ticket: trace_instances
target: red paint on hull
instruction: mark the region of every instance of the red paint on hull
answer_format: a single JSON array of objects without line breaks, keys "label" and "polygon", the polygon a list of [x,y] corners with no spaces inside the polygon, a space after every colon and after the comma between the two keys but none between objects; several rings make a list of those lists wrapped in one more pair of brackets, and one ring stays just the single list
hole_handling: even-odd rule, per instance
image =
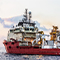
[{"label": "red paint on hull", "polygon": [[[49,55],[60,55],[60,49],[56,49],[58,48],[54,49],[53,48],[51,49],[44,49],[38,48],[35,46],[19,46],[19,42],[14,42],[14,44],[11,43],[13,42],[7,42],[7,43],[6,45],[6,41],[2,42],[4,43],[7,53],[18,54],[36,54]],[[9,47],[10,45],[10,49]]]}]

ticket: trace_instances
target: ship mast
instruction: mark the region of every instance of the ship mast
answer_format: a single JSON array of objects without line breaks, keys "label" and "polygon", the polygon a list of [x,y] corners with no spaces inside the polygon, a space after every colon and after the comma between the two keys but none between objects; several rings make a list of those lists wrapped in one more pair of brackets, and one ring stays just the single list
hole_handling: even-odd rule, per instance
[{"label": "ship mast", "polygon": [[31,16],[31,12],[29,12],[29,22],[30,24]]},{"label": "ship mast", "polygon": [[29,24],[27,25],[35,27],[35,22],[31,22],[31,16],[32,18],[31,13],[29,10],[29,14],[27,10],[29,9],[25,9],[25,14],[23,15],[24,17],[21,22],[18,23],[18,26],[22,26],[23,28],[23,24]]},{"label": "ship mast", "polygon": [[25,12],[26,16],[25,14],[26,20],[26,22],[28,18],[27,15],[27,10],[29,9],[25,9]]},{"label": "ship mast", "polygon": [[[27,23],[28,17],[27,10],[29,9],[25,9],[25,13],[24,17],[25,17],[24,19]],[[29,12],[29,22],[30,24],[31,16],[31,12]]]}]

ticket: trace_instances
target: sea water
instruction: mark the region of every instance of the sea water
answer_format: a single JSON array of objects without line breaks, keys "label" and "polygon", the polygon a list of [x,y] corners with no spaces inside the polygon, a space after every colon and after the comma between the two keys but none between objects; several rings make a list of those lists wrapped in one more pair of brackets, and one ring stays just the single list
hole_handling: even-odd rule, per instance
[{"label": "sea water", "polygon": [[60,56],[52,56],[50,55],[51,56],[45,55],[23,55],[11,54],[6,53],[5,48],[4,47],[0,47],[0,60],[60,60]]}]

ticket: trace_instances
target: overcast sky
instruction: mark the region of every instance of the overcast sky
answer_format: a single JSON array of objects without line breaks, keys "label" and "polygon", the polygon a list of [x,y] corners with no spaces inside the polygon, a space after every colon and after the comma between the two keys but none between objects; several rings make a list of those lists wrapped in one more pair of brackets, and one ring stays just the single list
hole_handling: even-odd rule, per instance
[{"label": "overcast sky", "polygon": [[32,19],[35,20],[39,21],[40,24],[41,22],[41,25],[44,25],[49,28],[50,27],[53,25],[58,25],[59,26],[60,25],[59,20],[60,22],[60,0],[0,0],[0,17],[3,18],[8,18],[21,15],[24,13],[24,9],[27,8],[28,8],[28,10],[32,12]]}]

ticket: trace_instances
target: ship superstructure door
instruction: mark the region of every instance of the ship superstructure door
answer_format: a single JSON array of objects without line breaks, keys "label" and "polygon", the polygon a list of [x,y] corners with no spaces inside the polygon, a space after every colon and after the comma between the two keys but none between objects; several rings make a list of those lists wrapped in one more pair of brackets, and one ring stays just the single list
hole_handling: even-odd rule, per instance
[{"label": "ship superstructure door", "polygon": [[58,34],[57,35],[57,41],[60,41],[60,33]]},{"label": "ship superstructure door", "polygon": [[57,35],[57,47],[60,48],[60,31]]}]

